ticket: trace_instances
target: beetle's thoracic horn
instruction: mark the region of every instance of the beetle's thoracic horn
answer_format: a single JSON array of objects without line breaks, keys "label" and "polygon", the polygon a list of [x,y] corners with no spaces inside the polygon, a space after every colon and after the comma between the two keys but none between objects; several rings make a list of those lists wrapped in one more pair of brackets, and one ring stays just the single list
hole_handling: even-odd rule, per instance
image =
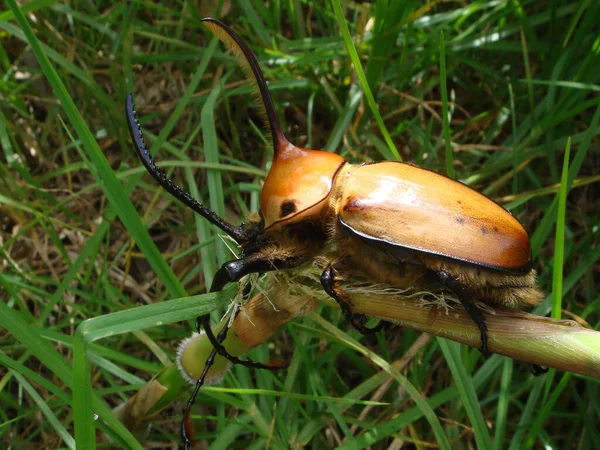
[{"label": "beetle's thoracic horn", "polygon": [[226,45],[232,52],[238,61],[247,79],[250,83],[254,90],[256,100],[259,105],[263,119],[270,135],[270,139],[273,145],[275,155],[277,155],[279,149],[286,146],[289,142],[282,132],[275,110],[264,76],[253,53],[238,35],[226,25],[216,19],[210,18],[205,18],[202,21],[212,33]]},{"label": "beetle's thoracic horn", "polygon": [[166,174],[159,168],[156,165],[144,141],[142,131],[136,113],[131,92],[126,96],[126,113],[129,130],[137,154],[147,170],[164,189],[184,204],[224,231],[230,236],[240,243],[248,240],[248,236],[241,227],[231,225],[211,210],[196,200],[188,193],[168,178]]}]

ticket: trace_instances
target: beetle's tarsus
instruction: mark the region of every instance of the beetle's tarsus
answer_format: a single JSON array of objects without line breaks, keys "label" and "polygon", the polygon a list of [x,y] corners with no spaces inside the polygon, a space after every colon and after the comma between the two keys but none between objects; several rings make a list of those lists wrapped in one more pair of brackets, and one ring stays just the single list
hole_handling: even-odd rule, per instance
[{"label": "beetle's tarsus", "polygon": [[326,293],[337,302],[347,321],[349,321],[361,334],[366,335],[374,333],[379,331],[383,328],[384,322],[380,321],[377,325],[371,328],[364,325],[368,318],[366,315],[352,313],[349,301],[337,286],[336,275],[336,271],[330,263],[324,270],[321,276],[321,283]]},{"label": "beetle's tarsus", "polygon": [[438,270],[437,275],[442,284],[452,290],[457,296],[463,306],[480,329],[481,335],[481,345],[479,349],[483,356],[487,357],[490,353],[488,349],[488,331],[484,316],[480,308],[476,305],[471,296],[459,281],[446,272]]},{"label": "beetle's tarsus", "polygon": [[348,304],[347,300],[339,296],[334,287],[335,279],[335,270],[330,263],[323,271],[320,279],[322,286],[326,293],[338,303],[342,312],[345,316],[346,320],[352,322],[352,313],[350,309],[350,305]]},{"label": "beetle's tarsus", "polygon": [[[214,334],[210,326],[210,315],[205,315],[197,317],[196,321],[196,327],[199,332],[203,328],[209,340],[215,349],[216,352],[234,364],[239,364],[249,368],[260,369],[265,369],[273,371],[285,368],[281,366],[271,366],[249,360],[242,360],[228,353],[226,349]],[[208,359],[207,364],[208,366]]]},{"label": "beetle's tarsus", "polygon": [[549,370],[549,368],[544,368],[536,364],[530,364],[529,366],[532,374],[537,377],[546,374]]}]

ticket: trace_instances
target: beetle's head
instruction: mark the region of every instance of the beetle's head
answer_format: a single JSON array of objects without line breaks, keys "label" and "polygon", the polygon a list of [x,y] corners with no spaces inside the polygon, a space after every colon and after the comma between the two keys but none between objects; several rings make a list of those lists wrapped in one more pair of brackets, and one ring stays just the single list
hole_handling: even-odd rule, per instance
[{"label": "beetle's head", "polygon": [[307,220],[319,219],[323,213],[323,209],[326,205],[334,177],[345,160],[339,155],[322,151],[304,149],[296,147],[285,140],[280,140],[277,144],[274,158],[271,168],[265,181],[261,196],[261,211],[266,229]]}]

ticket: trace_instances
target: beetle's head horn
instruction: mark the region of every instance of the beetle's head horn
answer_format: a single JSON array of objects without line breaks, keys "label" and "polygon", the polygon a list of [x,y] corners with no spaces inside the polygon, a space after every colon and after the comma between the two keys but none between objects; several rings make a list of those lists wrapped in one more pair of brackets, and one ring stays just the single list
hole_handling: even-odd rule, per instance
[{"label": "beetle's head horn", "polygon": [[230,49],[237,60],[253,90],[254,97],[259,107],[262,118],[267,130],[267,136],[273,146],[274,152],[276,155],[281,148],[286,146],[289,142],[283,133],[263,74],[253,53],[239,36],[226,25],[216,19],[210,18],[205,18],[202,21],[210,31]]}]

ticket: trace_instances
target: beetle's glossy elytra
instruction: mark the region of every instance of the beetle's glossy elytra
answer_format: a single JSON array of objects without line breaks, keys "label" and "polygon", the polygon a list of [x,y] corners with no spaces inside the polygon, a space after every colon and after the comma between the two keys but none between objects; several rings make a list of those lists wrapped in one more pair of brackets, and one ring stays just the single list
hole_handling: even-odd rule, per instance
[{"label": "beetle's glossy elytra", "polygon": [[452,179],[412,165],[395,162],[383,162],[374,164],[344,168],[346,178],[336,212],[342,224],[366,239],[380,240],[388,244],[491,268],[513,272],[522,272],[529,269],[531,252],[528,235],[520,223],[507,211],[478,192]]}]

